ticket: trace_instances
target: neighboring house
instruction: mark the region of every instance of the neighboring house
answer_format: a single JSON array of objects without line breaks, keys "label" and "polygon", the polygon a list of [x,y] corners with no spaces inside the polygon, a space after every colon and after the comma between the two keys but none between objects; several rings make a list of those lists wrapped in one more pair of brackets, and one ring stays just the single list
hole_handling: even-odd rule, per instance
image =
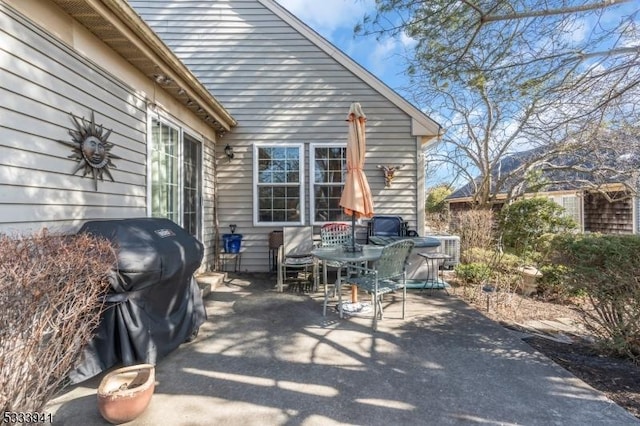
[{"label": "neighboring house", "polygon": [[51,0],[0,0],[0,233],[19,235],[47,228],[52,232],[75,232],[85,220],[137,217],[157,215],[170,217],[204,242],[206,247],[204,269],[211,267],[215,256],[214,183],[215,144],[218,138],[237,123],[231,116],[125,2],[117,0],[85,1]]},{"label": "neighboring house", "polygon": [[[578,179],[572,180],[560,175],[556,171],[555,176],[546,175],[558,182],[566,179],[566,183],[557,183],[533,190],[525,188],[524,197],[544,197],[552,200],[564,208],[567,216],[571,217],[578,224],[578,228],[584,232],[596,232],[614,234],[626,234],[637,233],[640,225],[638,214],[640,203],[638,195],[626,196],[629,192],[622,183],[611,181],[600,186],[598,190],[581,185]],[[499,211],[507,200],[508,196],[505,189],[513,184],[515,179],[521,180],[521,172],[513,172],[522,164],[522,160],[531,152],[529,151],[506,157],[501,163],[499,169],[494,175],[493,182],[499,181],[498,175],[507,177],[501,189],[492,188],[492,192],[497,193],[491,207],[495,211]],[[456,213],[470,209],[473,205],[474,184],[470,183],[458,189],[445,199],[454,218]],[[613,201],[608,200],[602,193],[607,193]]]},{"label": "neighboring house", "polygon": [[[209,0],[205,1],[155,0],[131,0],[130,4],[216,98],[220,100],[238,122],[238,126],[217,143],[217,215],[221,232],[228,232],[230,223],[237,225],[237,233],[243,234],[242,270],[265,271],[269,269],[269,235],[284,226],[309,225],[319,226],[330,221],[347,220],[338,204],[342,187],[347,130],[346,116],[351,102],[359,102],[367,116],[367,147],[365,171],[371,187],[376,214],[400,215],[409,222],[410,228],[424,234],[424,170],[423,145],[440,134],[440,126],[272,0]],[[403,166],[397,171],[391,186],[385,187],[383,169],[377,166]],[[228,160],[222,150],[228,145],[233,151],[233,158]]]}]

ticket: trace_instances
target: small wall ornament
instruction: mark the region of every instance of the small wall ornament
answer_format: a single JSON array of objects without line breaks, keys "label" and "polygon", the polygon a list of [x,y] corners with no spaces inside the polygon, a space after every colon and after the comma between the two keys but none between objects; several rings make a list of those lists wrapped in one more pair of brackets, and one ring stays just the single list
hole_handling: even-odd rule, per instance
[{"label": "small wall ornament", "polygon": [[102,125],[96,125],[93,111],[91,111],[91,118],[88,122],[84,117],[78,118],[70,113],[76,129],[74,130],[69,130],[69,134],[72,138],[72,142],[60,140],[57,141],[72,147],[73,153],[68,158],[77,160],[78,164],[72,173],[74,176],[78,171],[83,170],[82,178],[88,175],[94,178],[95,188],[97,192],[98,178],[103,182],[105,173],[112,182],[115,182],[109,170],[109,167],[117,168],[110,159],[118,159],[122,158],[115,155],[110,152],[114,145],[108,142],[108,138],[112,131],[104,129]]},{"label": "small wall ornament", "polygon": [[402,165],[395,166],[377,165],[377,168],[379,168],[383,170],[385,181],[385,187],[390,187],[392,182],[395,177],[395,175],[396,171],[401,169],[404,166]]}]

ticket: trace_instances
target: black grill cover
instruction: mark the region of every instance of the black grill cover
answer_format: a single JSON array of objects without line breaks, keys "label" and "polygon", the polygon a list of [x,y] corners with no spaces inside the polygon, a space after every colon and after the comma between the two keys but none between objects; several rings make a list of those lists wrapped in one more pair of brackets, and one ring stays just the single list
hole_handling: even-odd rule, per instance
[{"label": "black grill cover", "polygon": [[133,219],[94,221],[86,222],[79,232],[104,237],[114,242],[117,250],[118,265],[110,277],[111,290],[107,297],[108,306],[102,318],[96,334],[85,350],[81,363],[69,376],[73,383],[81,382],[116,365],[130,365],[138,363],[155,363],[159,359],[193,337],[206,319],[206,315],[199,288],[193,277],[203,258],[203,245],[185,230],[170,220],[157,218],[137,218]]},{"label": "black grill cover", "polygon": [[369,234],[373,236],[406,236],[406,224],[400,216],[379,216],[373,216],[369,223],[370,229]]}]

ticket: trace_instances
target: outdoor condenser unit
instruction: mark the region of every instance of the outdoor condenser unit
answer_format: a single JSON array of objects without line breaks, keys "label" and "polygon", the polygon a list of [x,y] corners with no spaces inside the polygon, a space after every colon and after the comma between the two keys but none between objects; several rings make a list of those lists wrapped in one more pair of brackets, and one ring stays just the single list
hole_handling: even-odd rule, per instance
[{"label": "outdoor condenser unit", "polygon": [[427,235],[430,237],[440,240],[441,244],[438,250],[452,257],[449,259],[444,261],[443,266],[444,269],[451,269],[458,265],[460,261],[460,236],[444,235]]}]

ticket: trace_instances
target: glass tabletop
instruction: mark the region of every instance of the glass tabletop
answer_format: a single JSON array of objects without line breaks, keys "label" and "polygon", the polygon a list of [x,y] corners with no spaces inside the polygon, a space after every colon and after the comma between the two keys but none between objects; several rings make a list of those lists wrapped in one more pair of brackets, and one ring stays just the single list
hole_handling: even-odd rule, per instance
[{"label": "glass tabletop", "polygon": [[368,245],[364,245],[362,251],[356,252],[350,252],[345,250],[342,246],[328,247],[322,247],[312,250],[311,254],[321,260],[344,262],[352,262],[373,261],[377,260],[381,257],[383,246]]}]

